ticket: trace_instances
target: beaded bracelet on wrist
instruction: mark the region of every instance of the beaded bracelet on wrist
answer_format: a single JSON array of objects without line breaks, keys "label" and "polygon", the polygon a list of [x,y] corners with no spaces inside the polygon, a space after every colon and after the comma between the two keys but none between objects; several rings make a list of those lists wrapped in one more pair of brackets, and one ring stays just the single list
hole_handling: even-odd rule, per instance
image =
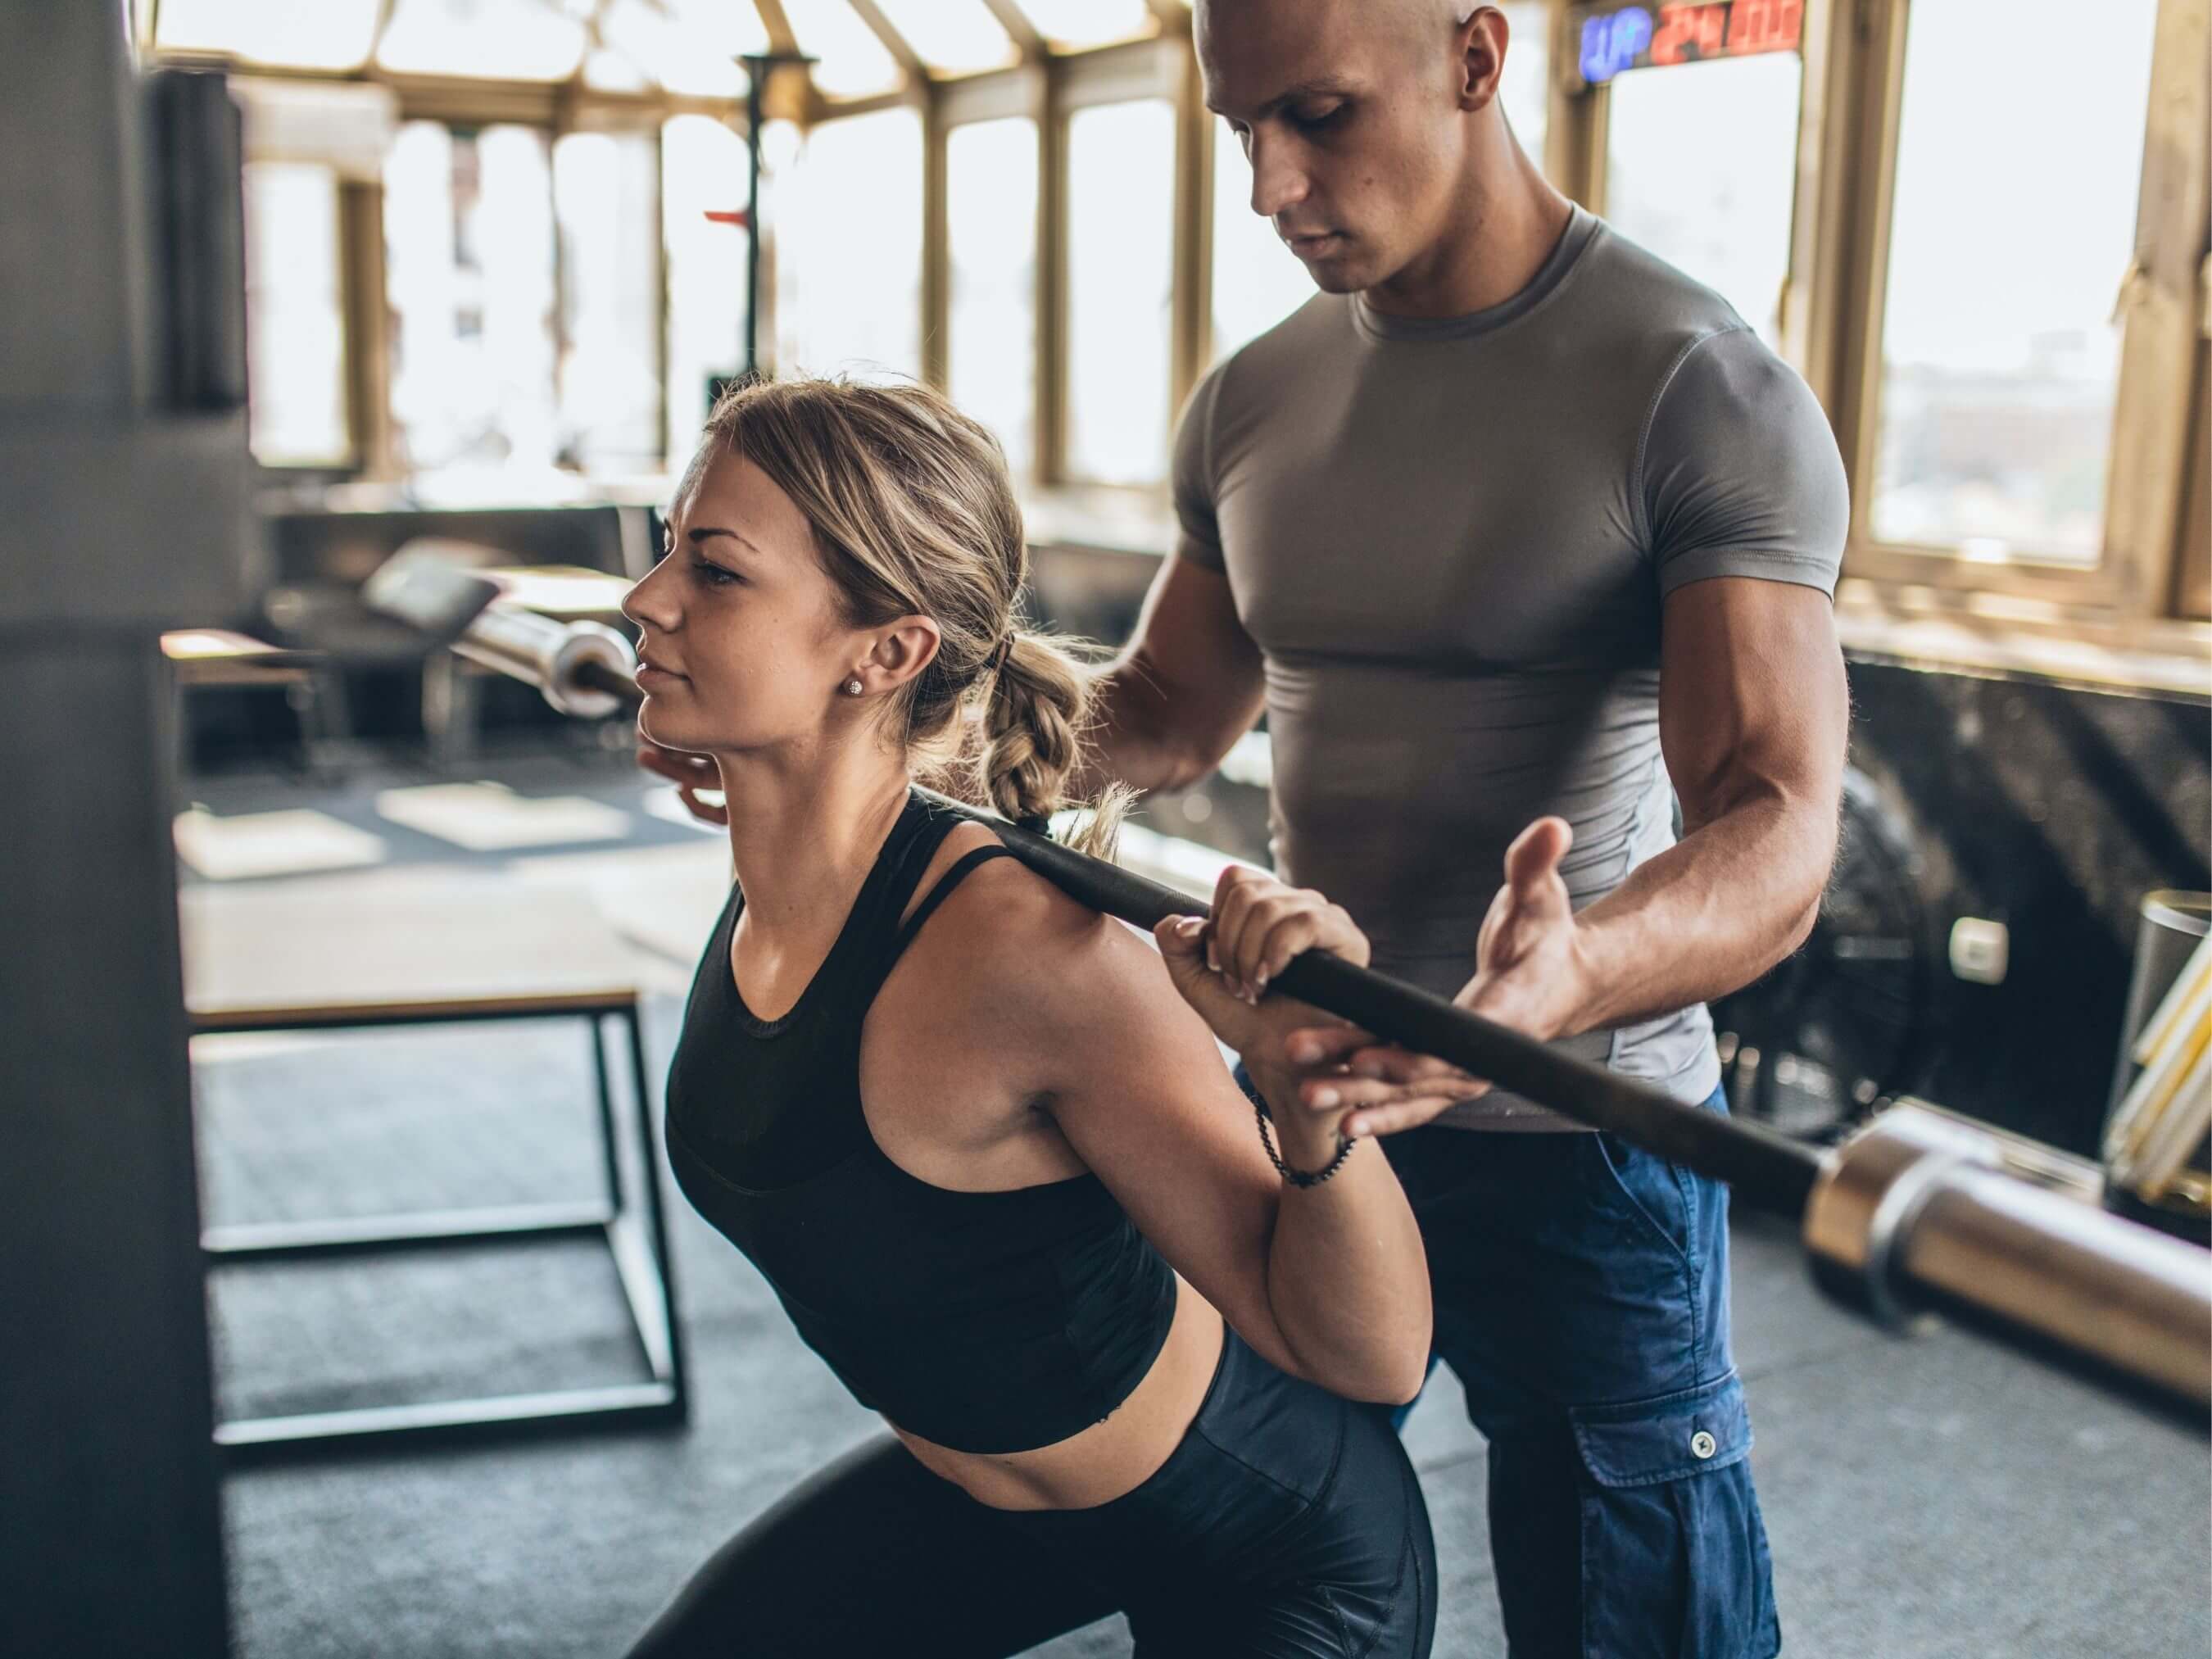
[{"label": "beaded bracelet on wrist", "polygon": [[1279,1152],[1270,1130],[1271,1116],[1264,1102],[1255,1097],[1253,1103],[1261,1139],[1274,1167],[1284,1180],[1294,1187],[1310,1188],[1328,1180],[1340,1170],[1358,1143],[1339,1132],[1339,1148],[1328,1164],[1317,1170],[1310,1172],[1293,1169],[1285,1163]]}]

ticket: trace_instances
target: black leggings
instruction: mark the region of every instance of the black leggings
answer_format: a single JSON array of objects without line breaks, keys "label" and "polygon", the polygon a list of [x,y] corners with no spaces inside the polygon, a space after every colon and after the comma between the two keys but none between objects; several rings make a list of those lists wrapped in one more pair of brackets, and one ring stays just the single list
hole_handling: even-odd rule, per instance
[{"label": "black leggings", "polygon": [[1038,1511],[994,1510],[927,1470],[894,1439],[873,1440],[818,1472],[744,1528],[711,1559],[632,1651],[631,1659],[870,1659],[878,1654],[975,1659],[1013,1655],[1119,1610],[1127,1614],[1140,1659],[1424,1659],[1432,1641],[1437,1598],[1433,1543],[1415,1474],[1385,1416],[1285,1376],[1226,1330],[1221,1361],[1196,1419],[1163,1467],[1132,1492],[1096,1509]]}]

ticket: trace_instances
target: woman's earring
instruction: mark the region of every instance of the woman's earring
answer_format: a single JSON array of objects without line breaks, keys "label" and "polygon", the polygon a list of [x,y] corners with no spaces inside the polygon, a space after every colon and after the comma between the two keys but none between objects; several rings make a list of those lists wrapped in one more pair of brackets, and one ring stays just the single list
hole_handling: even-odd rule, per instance
[{"label": "woman's earring", "polygon": [[846,681],[842,688],[848,696],[860,696],[864,689],[862,682],[856,677]]}]

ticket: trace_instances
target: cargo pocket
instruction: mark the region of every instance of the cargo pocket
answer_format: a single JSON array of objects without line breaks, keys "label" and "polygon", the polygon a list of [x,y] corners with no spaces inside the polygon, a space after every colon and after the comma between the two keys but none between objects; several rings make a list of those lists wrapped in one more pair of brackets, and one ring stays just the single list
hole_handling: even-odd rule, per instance
[{"label": "cargo pocket", "polygon": [[1741,1382],[1734,1373],[1698,1388],[1642,1401],[1571,1409],[1570,1417],[1584,1478],[1581,1497],[1583,1652],[1589,1659],[1763,1659],[1778,1650],[1768,1547],[1747,1462],[1753,1439]]}]

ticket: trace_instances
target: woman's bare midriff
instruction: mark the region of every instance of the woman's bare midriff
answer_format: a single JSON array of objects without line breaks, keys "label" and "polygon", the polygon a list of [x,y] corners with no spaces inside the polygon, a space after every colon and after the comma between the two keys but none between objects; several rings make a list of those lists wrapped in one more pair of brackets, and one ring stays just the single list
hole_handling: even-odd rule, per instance
[{"label": "woman's bare midriff", "polygon": [[956,1452],[891,1426],[921,1462],[988,1506],[1006,1510],[1085,1509],[1108,1503],[1136,1488],[1160,1468],[1189,1429],[1214,1376],[1224,1338],[1223,1317],[1177,1275],[1176,1308],[1170,1331],[1158,1358],[1134,1390],[1105,1419],[1052,1445],[1007,1455]]}]

